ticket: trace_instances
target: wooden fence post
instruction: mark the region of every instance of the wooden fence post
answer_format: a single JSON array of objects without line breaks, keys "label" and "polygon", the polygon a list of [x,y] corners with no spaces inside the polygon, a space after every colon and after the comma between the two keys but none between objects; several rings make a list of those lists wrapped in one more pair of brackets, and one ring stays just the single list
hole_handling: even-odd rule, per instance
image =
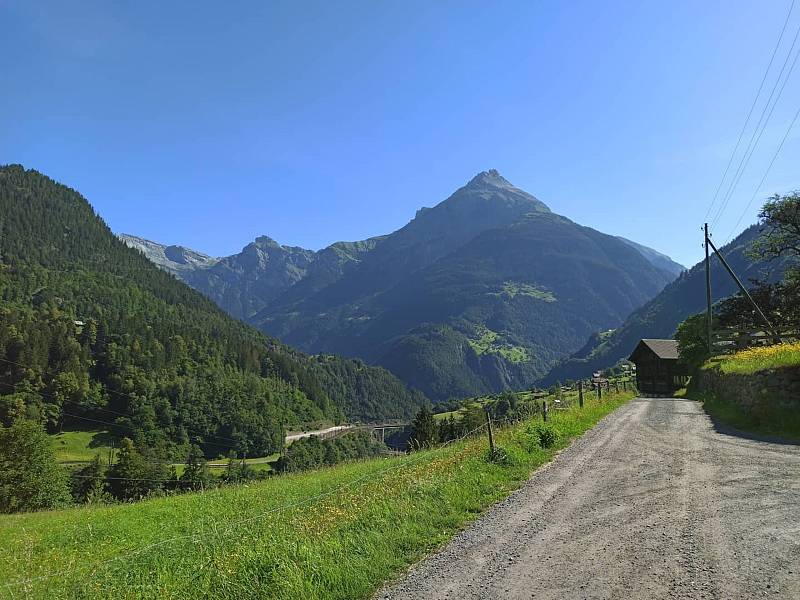
[{"label": "wooden fence post", "polygon": [[488,435],[489,445],[491,454],[494,455],[495,451],[493,436],[492,423],[490,414],[488,408],[486,411],[486,420]]},{"label": "wooden fence post", "polygon": [[547,401],[543,399],[542,406],[543,410],[542,411],[543,417],[543,421],[547,423],[548,417],[548,408]]},{"label": "wooden fence post", "polygon": [[578,383],[579,406],[581,408],[585,407],[584,406],[584,402],[583,383],[581,379]]},{"label": "wooden fence post", "polygon": [[602,400],[602,382],[599,382],[598,380],[597,387],[597,397],[598,401]]},{"label": "wooden fence post", "polygon": [[614,383],[615,385],[615,393],[618,394],[619,394],[619,383],[616,379]]}]

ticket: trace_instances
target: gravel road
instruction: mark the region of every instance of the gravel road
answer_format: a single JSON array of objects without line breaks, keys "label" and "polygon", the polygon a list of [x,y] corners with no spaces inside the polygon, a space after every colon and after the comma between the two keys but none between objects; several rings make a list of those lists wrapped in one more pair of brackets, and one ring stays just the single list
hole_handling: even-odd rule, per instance
[{"label": "gravel road", "polygon": [[638,399],[617,410],[534,475],[521,489],[486,513],[438,553],[421,562],[396,583],[378,593],[375,598],[395,599],[544,598],[559,599],[586,598],[763,598],[800,599],[800,446],[767,442],[716,429],[697,402],[676,399]]}]

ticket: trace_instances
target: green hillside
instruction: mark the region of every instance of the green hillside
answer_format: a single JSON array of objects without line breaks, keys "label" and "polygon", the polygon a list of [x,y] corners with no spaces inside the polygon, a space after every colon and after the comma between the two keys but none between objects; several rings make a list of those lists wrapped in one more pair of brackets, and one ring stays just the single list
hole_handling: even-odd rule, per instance
[{"label": "green hillside", "polygon": [[216,305],[120,242],[78,193],[34,171],[13,165],[0,168],[0,418],[5,423],[17,414],[44,421],[50,431],[108,428],[114,435],[133,437],[141,447],[158,448],[166,453],[199,442],[209,455],[217,456],[230,449],[253,456],[271,454],[281,448],[284,429],[307,423],[408,417],[425,398],[418,392],[410,392],[385,370],[367,367],[358,361],[308,357],[229,317]]},{"label": "green hillside", "polygon": [[[658,295],[628,316],[624,323],[612,332],[592,335],[582,349],[552,369],[542,381],[542,385],[549,385],[555,382],[589,376],[594,371],[610,367],[617,363],[620,359],[627,358],[641,338],[671,338],[681,322],[689,316],[705,310],[706,300],[704,262],[701,261],[664,288]],[[786,267],[786,261],[767,262],[754,260],[748,256],[748,250],[760,231],[757,226],[751,226],[720,250],[742,281],[749,286],[752,280],[779,281]],[[712,257],[712,290],[714,302],[738,293],[738,288],[717,258]]]}]

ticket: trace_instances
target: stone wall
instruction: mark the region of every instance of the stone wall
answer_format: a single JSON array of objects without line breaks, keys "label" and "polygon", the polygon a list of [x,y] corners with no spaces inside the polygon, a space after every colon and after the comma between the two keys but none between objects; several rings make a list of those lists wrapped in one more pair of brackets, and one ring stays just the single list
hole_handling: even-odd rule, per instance
[{"label": "stone wall", "polygon": [[752,375],[724,374],[717,368],[703,369],[698,377],[700,390],[710,392],[718,399],[738,405],[746,412],[754,416],[765,416],[771,413],[780,412],[787,410],[800,411],[800,368],[793,367],[782,369],[766,370]]}]

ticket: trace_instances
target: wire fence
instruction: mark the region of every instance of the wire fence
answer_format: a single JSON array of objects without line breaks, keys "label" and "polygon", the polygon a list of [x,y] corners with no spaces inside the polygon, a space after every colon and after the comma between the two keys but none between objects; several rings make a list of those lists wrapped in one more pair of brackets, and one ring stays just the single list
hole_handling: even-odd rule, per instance
[{"label": "wire fence", "polygon": [[784,343],[792,343],[800,340],[800,331],[782,328],[770,331],[765,330],[730,327],[718,327],[712,333],[711,342],[712,348],[711,352],[712,356],[734,353],[747,348],[769,346]]},{"label": "wire fence", "polygon": [[[70,568],[51,571],[38,576],[15,580],[4,584],[5,589],[13,596],[13,591],[32,584],[57,577],[63,577],[81,572],[92,574],[112,564],[133,559],[153,550],[175,543],[189,541],[196,543],[211,536],[223,537],[229,534],[243,525],[266,518],[281,512],[312,504],[338,494],[358,489],[392,472],[411,468],[431,459],[430,452],[416,452],[405,456],[387,460],[398,461],[389,466],[366,473],[349,482],[336,486],[329,490],[276,506],[251,516],[226,522],[218,520],[212,523],[213,529],[206,532],[204,523],[202,530],[164,538],[121,553],[109,558],[88,564],[83,564]],[[438,451],[466,440],[494,426],[502,432],[532,417],[519,414],[516,418],[490,419],[460,436],[428,450]],[[618,382],[606,380],[595,382],[597,389],[623,391]],[[585,382],[579,382],[571,386],[562,386],[560,391],[581,393]],[[562,395],[565,401],[571,405],[578,403],[578,396],[567,398]],[[598,400],[603,400],[602,391],[596,395]],[[547,409],[545,407],[541,417],[546,418]],[[119,479],[141,480],[137,478],[114,478]]]},{"label": "wire fence", "polygon": [[[356,489],[390,472],[420,464],[429,458],[429,453],[421,452],[398,459],[399,463],[363,475],[350,482],[335,487],[328,491],[275,507],[249,517],[224,523],[224,529],[215,528],[213,532],[196,532],[162,539],[110,558],[74,568],[49,572],[39,576],[12,581],[4,584],[7,590],[13,594],[13,589],[47,579],[66,576],[82,571],[92,573],[105,566],[135,557],[151,550],[181,541],[198,541],[211,535],[224,536],[240,526],[273,515],[279,512],[306,505],[348,490]],[[439,450],[463,441],[484,429],[488,425],[484,423],[458,438],[442,444],[434,449]]]}]

